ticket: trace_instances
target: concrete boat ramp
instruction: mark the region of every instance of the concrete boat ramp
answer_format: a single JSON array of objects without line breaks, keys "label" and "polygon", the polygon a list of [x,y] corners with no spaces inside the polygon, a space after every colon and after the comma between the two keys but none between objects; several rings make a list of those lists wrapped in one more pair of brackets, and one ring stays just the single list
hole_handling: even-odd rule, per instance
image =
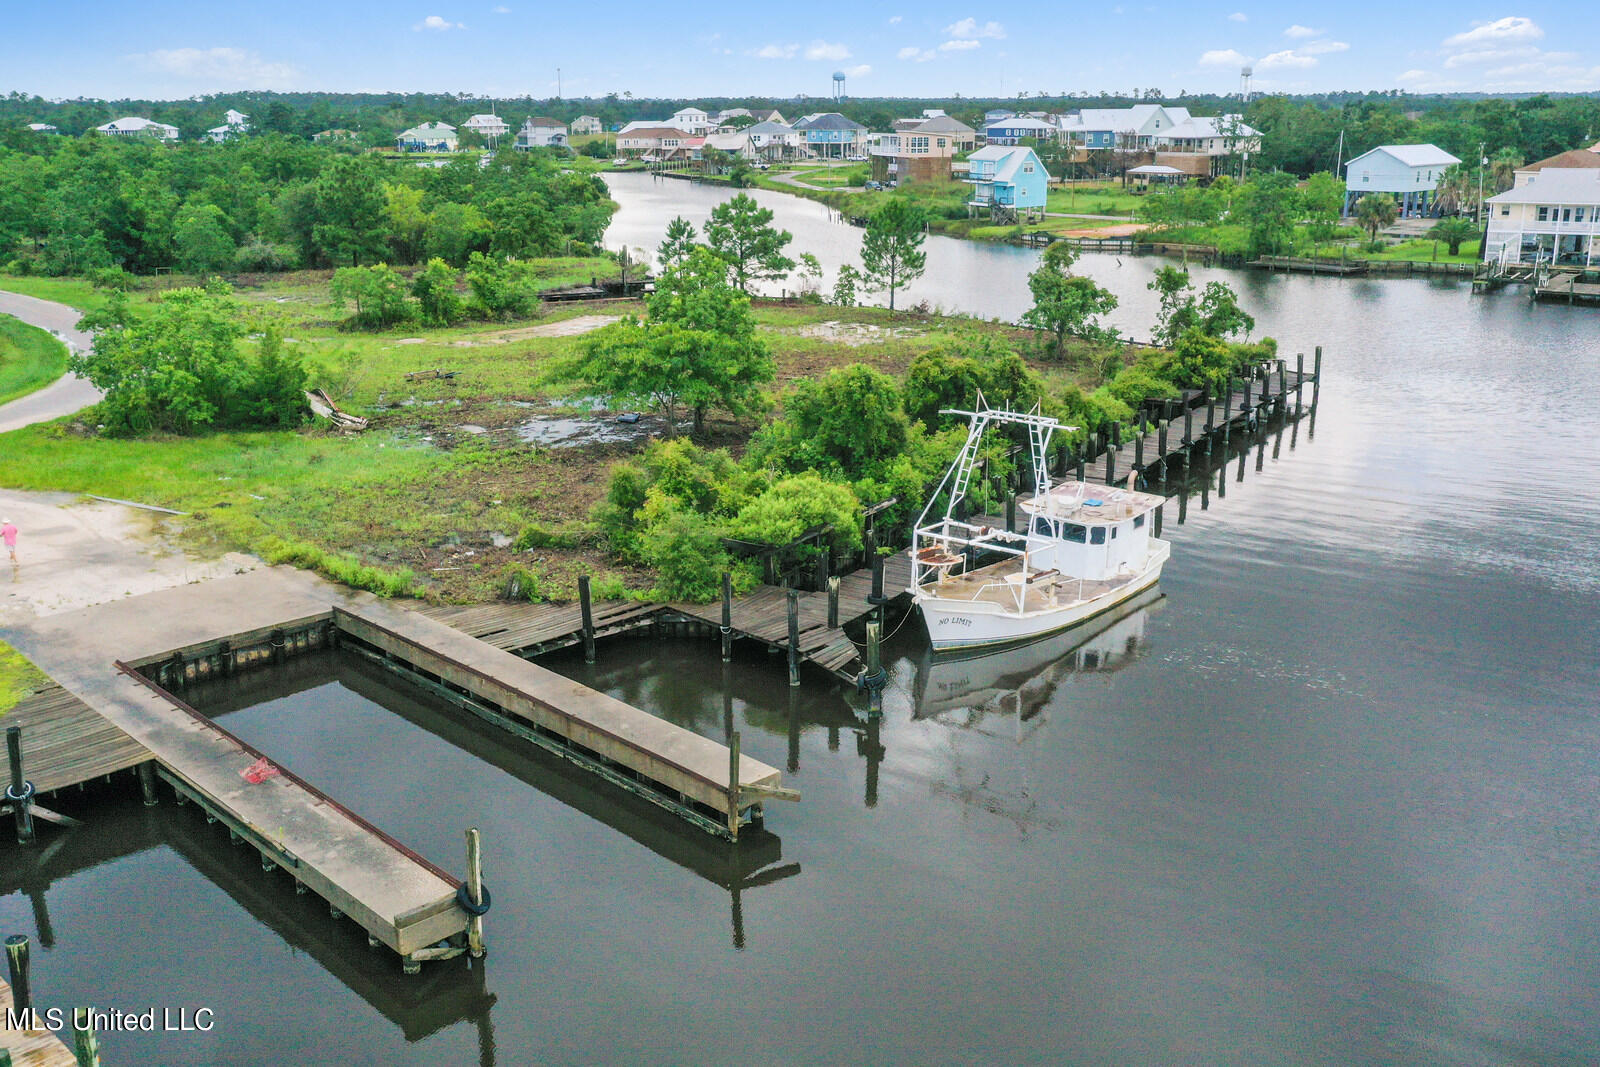
[{"label": "concrete boat ramp", "polygon": [[[424,858],[185,704],[179,696],[186,681],[242,671],[311,648],[339,646],[367,655],[485,719],[684,815],[705,829],[736,840],[741,823],[760,822],[764,799],[795,797],[779,786],[779,771],[722,745],[647,714],[428,618],[369,596],[343,590],[292,568],[274,567],[30,620],[0,633],[60,685],[50,695],[53,729],[74,728],[116,753],[88,766],[137,760],[147,802],[155,802],[157,776],[261,854],[263,869],[290,873],[299,892],[313,891],[367,931],[370,943],[387,945],[414,972],[424,960],[481,952],[481,925],[464,906],[475,899],[465,879]],[[22,724],[25,770],[58,789],[70,779],[28,740],[30,707],[25,702],[8,721]]]}]

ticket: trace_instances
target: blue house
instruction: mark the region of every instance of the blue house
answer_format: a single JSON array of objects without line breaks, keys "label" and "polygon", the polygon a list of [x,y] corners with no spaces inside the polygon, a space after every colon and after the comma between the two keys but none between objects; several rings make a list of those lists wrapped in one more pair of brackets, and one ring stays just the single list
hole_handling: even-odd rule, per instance
[{"label": "blue house", "polygon": [[988,144],[1014,145],[1026,138],[1042,141],[1052,141],[1057,139],[1058,129],[1051,124],[1042,120],[1024,116],[1011,116],[985,126],[985,137]]},{"label": "blue house", "polygon": [[853,158],[864,155],[866,150],[867,128],[837,113],[824,113],[806,116],[795,123],[792,129],[804,135],[806,148],[814,155],[826,158]]},{"label": "blue house", "polygon": [[1042,217],[1046,203],[1048,176],[1044,165],[1032,148],[1000,145],[990,145],[970,155],[967,181],[973,185],[973,193],[968,202],[969,215],[987,210],[993,218],[1014,218]]},{"label": "blue house", "polygon": [[1458,158],[1432,144],[1415,145],[1383,145],[1347,162],[1347,187],[1343,214],[1348,217],[1361,197],[1373,193],[1387,194],[1395,199],[1401,218],[1438,215],[1437,186],[1446,169],[1461,162]]}]

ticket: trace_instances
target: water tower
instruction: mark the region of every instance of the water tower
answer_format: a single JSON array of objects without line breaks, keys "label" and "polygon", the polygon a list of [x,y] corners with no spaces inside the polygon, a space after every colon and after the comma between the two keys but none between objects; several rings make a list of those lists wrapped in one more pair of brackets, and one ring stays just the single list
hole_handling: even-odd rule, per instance
[{"label": "water tower", "polygon": [[1253,74],[1253,66],[1245,65],[1241,70],[1241,87],[1240,91],[1242,102],[1247,105],[1250,101],[1251,89],[1251,81]]},{"label": "water tower", "polygon": [[833,84],[833,98],[835,102],[843,101],[845,95],[845,90],[846,76],[844,72],[840,71],[836,71],[832,76]]}]

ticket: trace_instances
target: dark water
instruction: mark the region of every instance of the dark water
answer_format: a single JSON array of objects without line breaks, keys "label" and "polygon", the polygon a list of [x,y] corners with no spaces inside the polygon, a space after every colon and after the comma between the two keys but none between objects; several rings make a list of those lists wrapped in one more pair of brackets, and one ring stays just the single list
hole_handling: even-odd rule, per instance
[{"label": "dark water", "polygon": [[[1087,643],[930,668],[914,620],[894,636],[883,724],[859,724],[851,695],[819,676],[791,692],[781,659],[749,652],[725,672],[711,642],[605,642],[595,669],[569,656],[553,667],[719,739],[728,705],[749,753],[785,770],[804,802],[770,807],[769,837],[736,854],[349,666],[307,664],[222,721],[428,856],[457,867],[463,827],[481,826],[495,902],[484,986],[462,968],[430,968],[409,981],[360,937],[187,810],[126,808],[95,820],[43,869],[8,847],[0,857],[7,887],[30,886],[49,912],[55,944],[35,957],[42,1003],[215,1005],[223,1022],[208,1038],[107,1036],[111,1062],[216,1063],[280,1058],[369,1063],[577,1062],[1572,1063],[1600,1060],[1600,492],[1585,427],[1600,386],[1600,316],[1448,284],[1230,275],[1263,326],[1292,352],[1324,345],[1326,378],[1315,430],[1228,471],[1227,497],[1165,529],[1175,548],[1157,600]],[[1030,253],[968,245],[948,252],[978,265],[945,281],[952,306],[1004,317]],[[1124,298],[1127,329],[1147,327],[1149,259],[1088,265]],[[37,934],[28,895],[0,897],[2,929]]]}]

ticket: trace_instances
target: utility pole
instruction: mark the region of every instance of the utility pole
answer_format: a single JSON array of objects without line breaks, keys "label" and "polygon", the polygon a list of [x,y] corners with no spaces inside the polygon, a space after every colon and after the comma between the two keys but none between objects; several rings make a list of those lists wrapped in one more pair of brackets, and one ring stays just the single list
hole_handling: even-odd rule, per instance
[{"label": "utility pole", "polygon": [[562,99],[561,84],[561,68],[557,67],[557,80],[558,84],[557,89],[557,100]]},{"label": "utility pole", "polygon": [[1478,222],[1483,220],[1484,198],[1483,194],[1484,184],[1484,174],[1488,158],[1484,154],[1486,144],[1480,141],[1480,158],[1478,199],[1473,221]]}]

